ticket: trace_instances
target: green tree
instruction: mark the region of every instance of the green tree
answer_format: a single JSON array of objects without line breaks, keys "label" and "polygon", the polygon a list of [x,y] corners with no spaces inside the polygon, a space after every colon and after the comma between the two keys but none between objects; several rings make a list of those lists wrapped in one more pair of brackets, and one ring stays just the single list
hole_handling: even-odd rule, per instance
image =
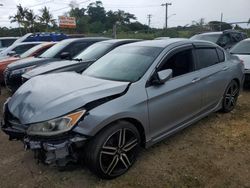
[{"label": "green tree", "polygon": [[69,16],[74,17],[75,17],[76,21],[76,30],[78,33],[82,33],[90,31],[89,30],[89,26],[88,21],[89,23],[89,17],[86,13],[87,9],[83,8],[73,8],[73,6],[69,12]]},{"label": "green tree", "polygon": [[18,23],[19,27],[20,34],[22,35],[21,31],[21,27],[22,25],[25,29],[27,33],[27,25],[25,21],[25,16],[27,12],[27,8],[23,8],[20,3],[18,6],[17,4],[17,13],[13,16],[8,17],[10,18],[10,21],[11,23],[16,22]]},{"label": "green tree", "polygon": [[48,29],[50,25],[51,23],[51,25],[55,25],[55,19],[53,19],[53,15],[49,12],[49,10],[46,6],[40,10],[41,14],[40,18],[39,16],[39,21],[43,24],[44,24],[46,28],[45,30],[48,31]]},{"label": "green tree", "polygon": [[87,8],[87,12],[90,18],[89,22],[92,23],[96,22],[100,22],[104,24],[106,20],[106,12],[101,1],[95,1],[97,2],[91,3],[89,4]]},{"label": "green tree", "polygon": [[33,10],[27,10],[25,14],[25,21],[27,25],[28,29],[29,27],[30,32],[34,32],[34,28],[36,23],[36,18],[38,17],[34,14]]}]

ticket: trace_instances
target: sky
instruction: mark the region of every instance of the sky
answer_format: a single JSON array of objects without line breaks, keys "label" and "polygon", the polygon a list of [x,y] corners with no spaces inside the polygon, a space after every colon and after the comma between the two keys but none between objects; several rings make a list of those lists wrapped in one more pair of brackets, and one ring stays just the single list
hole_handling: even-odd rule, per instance
[{"label": "sky", "polygon": [[[228,22],[248,21],[250,18],[250,0],[180,0],[142,0],[101,0],[106,10],[113,10],[114,11],[119,9],[134,14],[141,23],[148,24],[147,14],[152,14],[151,23],[151,27],[163,28],[165,23],[165,7],[161,6],[161,4],[168,2],[173,4],[169,8],[168,14],[169,16],[168,23],[169,27],[180,26],[191,24],[193,20],[197,22],[200,18],[204,18],[206,23],[212,20],[220,20],[221,14],[223,12],[223,21]],[[11,24],[8,17],[16,13],[16,5],[20,4],[25,7],[32,9],[37,15],[42,7],[47,6],[56,19],[60,15],[62,15],[70,9],[68,5],[72,0],[0,0],[0,26],[17,27],[17,24],[13,23]],[[78,4],[80,8],[82,7],[86,8],[88,4],[96,0],[74,0]],[[244,24],[243,27],[250,28],[250,25]]]}]

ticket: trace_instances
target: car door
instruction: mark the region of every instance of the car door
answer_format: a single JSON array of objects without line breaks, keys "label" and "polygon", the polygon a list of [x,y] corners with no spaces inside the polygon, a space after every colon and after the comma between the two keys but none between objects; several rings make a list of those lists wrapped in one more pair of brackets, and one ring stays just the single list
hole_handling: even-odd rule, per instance
[{"label": "car door", "polygon": [[199,79],[200,79],[200,75],[198,71],[194,71],[194,64],[193,45],[188,45],[177,48],[166,54],[165,58],[161,62],[159,67],[157,71],[168,69],[172,69],[173,73],[173,77],[164,84],[160,85],[147,85],[146,90],[148,97],[148,106],[150,126],[150,130],[152,138],[156,141],[166,136],[180,126],[187,122],[198,114],[200,110],[201,104],[201,93]]},{"label": "car door", "polygon": [[213,47],[209,47],[196,45],[195,51],[196,57],[197,68],[200,72],[201,77],[200,75],[201,81],[200,79],[201,87],[203,92],[202,97],[202,109],[203,111],[207,111],[212,109],[216,107],[216,105],[220,102],[221,98],[222,97],[226,86],[228,82],[227,77],[226,75],[229,68],[229,67],[225,61],[225,55],[223,50],[218,48]]}]

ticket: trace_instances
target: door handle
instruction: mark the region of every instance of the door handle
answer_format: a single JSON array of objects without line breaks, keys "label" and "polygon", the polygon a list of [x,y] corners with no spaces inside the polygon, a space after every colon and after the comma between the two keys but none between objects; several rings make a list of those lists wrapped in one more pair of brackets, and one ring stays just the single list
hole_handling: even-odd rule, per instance
[{"label": "door handle", "polygon": [[200,78],[194,78],[192,81],[192,83],[196,83],[196,82],[200,81]]},{"label": "door handle", "polygon": [[223,67],[222,71],[224,71],[228,70],[229,67],[225,66],[226,67]]}]

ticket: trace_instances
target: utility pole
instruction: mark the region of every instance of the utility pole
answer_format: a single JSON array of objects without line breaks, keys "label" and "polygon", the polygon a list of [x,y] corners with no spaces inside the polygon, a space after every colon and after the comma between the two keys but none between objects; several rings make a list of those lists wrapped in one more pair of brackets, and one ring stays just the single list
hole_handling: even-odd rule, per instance
[{"label": "utility pole", "polygon": [[223,18],[223,13],[221,13],[221,17],[220,26],[220,32],[222,30],[222,26]]},{"label": "utility pole", "polygon": [[168,6],[171,6],[173,4],[171,3],[164,3],[166,4],[162,4],[161,6],[165,6],[166,7],[166,11],[165,24],[165,29],[169,28],[168,27]]},{"label": "utility pole", "polygon": [[147,15],[148,21],[148,33],[150,29],[152,15],[150,14]]}]

